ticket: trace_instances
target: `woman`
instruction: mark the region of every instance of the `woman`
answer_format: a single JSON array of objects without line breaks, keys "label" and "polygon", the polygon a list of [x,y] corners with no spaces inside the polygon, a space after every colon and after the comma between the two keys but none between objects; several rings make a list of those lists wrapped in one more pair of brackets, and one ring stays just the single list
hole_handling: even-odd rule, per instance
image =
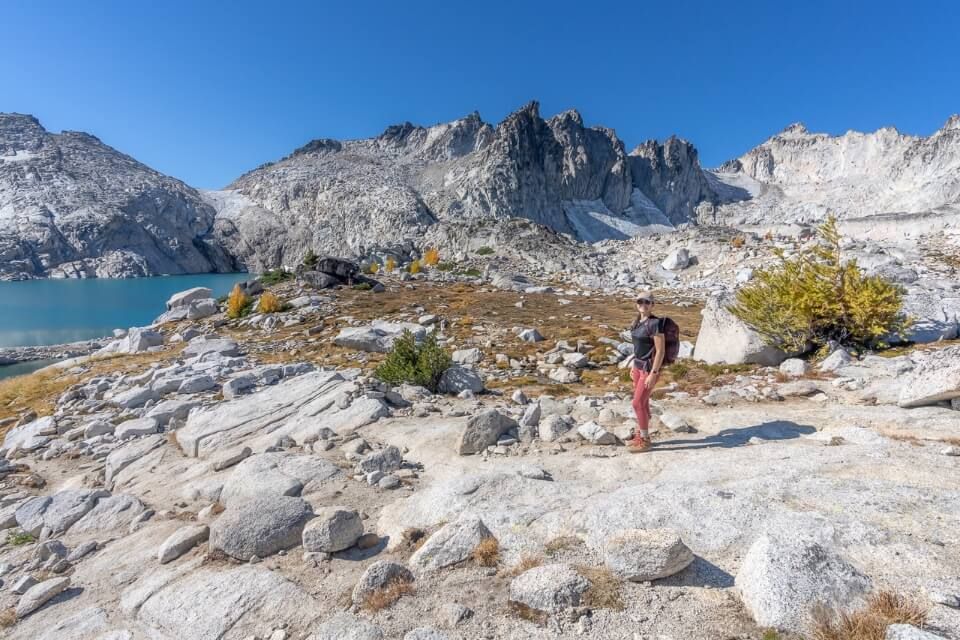
[{"label": "woman", "polygon": [[657,382],[665,354],[665,339],[662,328],[662,320],[652,313],[654,301],[651,291],[641,291],[636,300],[638,314],[631,327],[631,332],[634,349],[634,358],[631,370],[631,376],[634,386],[632,405],[637,419],[638,426],[634,438],[627,443],[630,453],[640,453],[650,449],[651,443],[649,434],[650,408],[649,404],[650,396]]}]

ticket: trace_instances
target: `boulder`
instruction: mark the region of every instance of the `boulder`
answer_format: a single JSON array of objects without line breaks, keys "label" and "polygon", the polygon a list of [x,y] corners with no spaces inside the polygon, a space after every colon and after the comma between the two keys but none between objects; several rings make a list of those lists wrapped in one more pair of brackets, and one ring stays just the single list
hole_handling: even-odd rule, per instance
[{"label": "boulder", "polygon": [[451,357],[453,362],[459,364],[474,364],[479,363],[482,358],[482,354],[479,348],[470,348],[468,349],[457,350],[453,352]]},{"label": "boulder", "polygon": [[941,293],[935,292],[920,291],[907,294],[903,299],[903,313],[914,320],[903,337],[906,341],[918,343],[928,343],[957,338],[960,333],[960,297],[952,296],[945,296]]},{"label": "boulder", "polygon": [[369,595],[388,586],[394,582],[414,582],[414,576],[404,565],[386,560],[380,560],[367,567],[352,592],[352,600],[355,605],[361,605]]},{"label": "boulder", "polygon": [[301,543],[304,526],[313,515],[310,505],[300,498],[281,496],[260,496],[231,505],[213,524],[210,531],[210,549],[217,549],[238,560],[247,561],[253,556],[263,558]]},{"label": "boulder", "polygon": [[70,577],[58,577],[41,582],[33,586],[24,593],[20,598],[15,608],[16,618],[21,619],[29,615],[41,607],[50,600],[65,590],[70,584]]},{"label": "boulder", "polygon": [[217,387],[216,381],[209,375],[204,374],[190,377],[184,380],[178,388],[178,394],[193,394],[200,393],[211,390]]},{"label": "boulder", "polygon": [[944,349],[928,352],[918,364],[905,378],[898,401],[898,406],[907,408],[934,404],[960,397],[960,346],[952,346]]},{"label": "boulder", "polygon": [[544,338],[537,329],[533,328],[529,328],[523,330],[518,333],[518,337],[525,342],[529,342],[533,343],[543,341]]},{"label": "boulder", "polygon": [[302,542],[305,551],[334,553],[352,547],[363,534],[364,530],[363,522],[357,512],[343,507],[327,507],[316,512],[315,516],[305,527],[302,534]]},{"label": "boulder", "polygon": [[125,494],[116,494],[111,496],[100,498],[94,507],[88,512],[69,529],[71,534],[88,533],[86,534],[103,533],[119,534],[126,532],[130,525],[144,514],[146,508],[136,497]]},{"label": "boulder", "polygon": [[674,575],[689,566],[694,561],[694,554],[683,542],[677,533],[665,530],[643,530],[636,529],[622,531],[607,540],[603,549],[605,565],[614,573],[624,579],[636,582],[650,581]]},{"label": "boulder", "polygon": [[202,355],[208,353],[218,353],[224,356],[229,357],[239,356],[240,352],[239,345],[233,340],[215,337],[200,336],[190,341],[181,353],[186,358]]},{"label": "boulder", "polygon": [[579,381],[580,377],[578,373],[564,366],[559,366],[550,371],[548,378],[556,382],[563,384],[570,384]]},{"label": "boulder", "polygon": [[788,357],[783,351],[766,345],[759,334],[733,315],[728,309],[733,299],[722,296],[710,297],[702,313],[703,319],[694,350],[693,358],[711,364],[723,363],[728,364],[754,363],[769,366],[777,366]]},{"label": "boulder", "polygon": [[141,386],[137,386],[114,395],[111,402],[122,408],[128,409],[141,407],[149,401],[155,401],[159,399],[159,394],[150,387]]},{"label": "boulder", "polygon": [[84,439],[89,439],[100,435],[113,434],[115,426],[103,420],[95,420],[85,424],[83,435]]},{"label": "boulder", "polygon": [[192,302],[200,300],[212,298],[212,290],[205,287],[196,287],[173,294],[166,302],[166,308],[168,311],[176,308],[189,306]]},{"label": "boulder", "polygon": [[49,529],[51,533],[58,534],[66,531],[94,508],[98,500],[109,496],[110,492],[100,489],[78,489],[61,491],[48,498],[34,498],[26,502],[16,513],[19,525],[34,535],[38,535],[43,528]]},{"label": "boulder", "polygon": [[130,329],[125,337],[118,342],[117,351],[121,353],[137,353],[144,352],[151,348],[163,345],[163,336],[159,332],[147,329],[134,327]]},{"label": "boulder", "polygon": [[384,635],[378,627],[347,612],[340,612],[315,628],[312,634],[308,636],[306,640],[384,640]]},{"label": "boulder", "polygon": [[409,563],[415,570],[433,571],[458,564],[470,558],[476,548],[483,540],[494,537],[479,517],[465,516],[454,522],[447,524],[431,536],[427,540],[410,558]]},{"label": "boulder", "polygon": [[593,444],[600,445],[612,445],[618,442],[617,437],[612,433],[608,431],[594,421],[589,421],[578,427],[577,431],[581,437]]},{"label": "boulder", "polygon": [[357,463],[357,471],[365,474],[377,471],[385,474],[399,469],[402,463],[402,455],[399,449],[395,446],[390,445],[380,450],[369,453]]},{"label": "boulder", "polygon": [[256,387],[256,380],[250,375],[239,375],[226,381],[222,387],[222,392],[225,399],[231,399],[237,396],[248,392],[252,390]]},{"label": "boulder", "polygon": [[541,440],[549,442],[556,440],[570,431],[573,427],[573,420],[567,417],[555,414],[551,414],[541,419],[538,426],[539,436]]},{"label": "boulder", "polygon": [[483,380],[479,373],[472,368],[458,365],[454,365],[445,370],[441,376],[438,387],[439,392],[447,394],[458,394],[466,390],[475,393],[483,392],[484,386]]},{"label": "boulder", "polygon": [[209,528],[205,525],[187,525],[179,529],[172,534],[163,542],[158,550],[158,561],[163,564],[173,561],[189,551],[194,547],[208,539],[209,535]]},{"label": "boulder", "polygon": [[552,564],[529,569],[512,580],[509,589],[509,599],[539,611],[554,613],[566,608],[579,606],[582,594],[589,588],[590,583],[570,566],[561,564]]},{"label": "boulder", "polygon": [[157,433],[159,429],[159,423],[154,417],[143,417],[125,421],[116,426],[114,433],[115,437],[119,440],[123,440],[139,436],[153,434]]},{"label": "boulder", "polygon": [[853,358],[845,349],[837,348],[819,364],[818,369],[823,372],[834,372],[844,367],[853,362]]},{"label": "boulder", "polygon": [[809,612],[820,602],[835,608],[848,609],[858,606],[871,587],[870,580],[832,550],[815,541],[803,539],[790,534],[780,535],[764,533],[754,542],[743,559],[735,581],[744,603],[758,625],[786,630],[801,634],[807,631]]},{"label": "boulder", "polygon": [[216,314],[219,310],[216,300],[212,298],[205,298],[207,299],[196,300],[190,303],[187,309],[186,319],[190,320],[199,320]]},{"label": "boulder", "polygon": [[493,408],[482,412],[471,417],[468,421],[458,440],[456,450],[461,455],[465,455],[483,452],[489,446],[495,445],[500,436],[514,428],[519,428],[517,422],[512,418],[501,413]]},{"label": "boulder", "polygon": [[670,253],[663,261],[660,265],[665,269],[671,271],[677,271],[685,269],[690,265],[690,258],[688,250],[685,248],[678,248]]},{"label": "boulder", "polygon": [[161,402],[154,406],[146,413],[146,417],[155,418],[161,425],[165,425],[173,419],[184,420],[188,417],[190,410],[199,405],[196,401],[170,399]]},{"label": "boulder", "polygon": [[342,473],[334,463],[317,456],[280,451],[272,451],[247,457],[234,467],[224,484],[220,496],[220,501],[228,506],[253,498],[264,498],[300,495],[308,485],[316,486],[331,479],[341,477]]},{"label": "boulder", "polygon": [[797,358],[788,358],[780,364],[779,370],[782,374],[793,377],[797,377],[802,376],[809,372],[809,364],[804,360]]}]

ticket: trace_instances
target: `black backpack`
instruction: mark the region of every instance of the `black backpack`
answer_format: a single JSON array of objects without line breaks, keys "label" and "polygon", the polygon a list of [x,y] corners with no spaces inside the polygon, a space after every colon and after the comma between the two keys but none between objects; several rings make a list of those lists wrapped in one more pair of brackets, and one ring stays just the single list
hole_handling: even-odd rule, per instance
[{"label": "black backpack", "polygon": [[668,317],[661,318],[661,330],[664,335],[665,341],[665,353],[663,363],[668,364],[674,363],[678,357],[680,344],[680,331],[679,327],[675,321]]}]

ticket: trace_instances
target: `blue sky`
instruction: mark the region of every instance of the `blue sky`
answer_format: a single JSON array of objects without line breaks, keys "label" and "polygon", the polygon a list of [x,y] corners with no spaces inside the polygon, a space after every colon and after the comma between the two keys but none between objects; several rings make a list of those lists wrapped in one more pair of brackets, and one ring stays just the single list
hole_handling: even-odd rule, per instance
[{"label": "blue sky", "polygon": [[374,136],[390,124],[405,121],[428,125],[477,111],[492,123],[534,98],[545,116],[576,107],[588,123],[613,127],[629,148],[644,140],[677,134],[695,143],[706,167],[738,155],[795,121],[804,121],[811,130],[835,133],[893,125],[907,133],[929,135],[960,109],[960,4],[949,2],[834,1],[776,2],[621,1],[481,2],[257,1],[183,2],[7,0],[0,15],[0,110],[35,114],[49,130],[84,130],[159,170],[202,188],[220,188],[250,168],[285,155],[314,137],[352,138]]}]

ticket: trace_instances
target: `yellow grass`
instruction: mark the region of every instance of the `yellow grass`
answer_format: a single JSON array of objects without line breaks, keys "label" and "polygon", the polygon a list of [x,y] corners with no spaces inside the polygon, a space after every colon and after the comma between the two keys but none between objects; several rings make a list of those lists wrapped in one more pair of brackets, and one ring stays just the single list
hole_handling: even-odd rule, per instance
[{"label": "yellow grass", "polygon": [[367,595],[361,606],[362,609],[370,613],[375,613],[391,606],[405,595],[411,595],[416,592],[413,583],[396,578],[382,588],[374,591]]},{"label": "yellow grass", "polygon": [[260,297],[258,304],[258,311],[261,313],[275,313],[281,311],[283,306],[277,295],[269,291],[265,291]]},{"label": "yellow grass", "polygon": [[853,611],[838,611],[822,608],[815,611],[811,640],[884,640],[887,627],[892,624],[908,624],[922,628],[926,620],[927,609],[918,602],[888,591],[881,591],[871,595],[863,608]]},{"label": "yellow grass", "polygon": [[543,559],[537,556],[528,555],[524,555],[517,564],[510,568],[505,575],[509,577],[516,577],[529,570],[537,567],[543,565]]},{"label": "yellow grass", "polygon": [[499,561],[499,544],[496,538],[490,537],[482,540],[473,551],[472,556],[475,563],[480,566],[487,567],[493,567],[497,565]]},{"label": "yellow grass", "polygon": [[581,598],[581,605],[593,608],[604,608],[622,612],[624,608],[621,592],[623,581],[605,567],[593,567],[580,565],[576,567],[576,571],[590,582],[590,586]]},{"label": "yellow grass", "polygon": [[426,251],[424,255],[423,260],[424,264],[430,266],[434,266],[438,264],[440,260],[439,251],[435,248],[431,248]]}]

